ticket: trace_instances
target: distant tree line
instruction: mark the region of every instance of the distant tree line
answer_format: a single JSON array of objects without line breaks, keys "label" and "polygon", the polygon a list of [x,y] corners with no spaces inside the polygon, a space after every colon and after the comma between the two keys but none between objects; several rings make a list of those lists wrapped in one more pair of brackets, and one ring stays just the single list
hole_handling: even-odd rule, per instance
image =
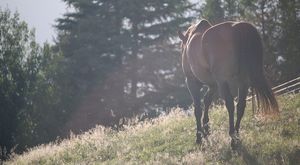
[{"label": "distant tree line", "polygon": [[296,8],[300,6],[298,0],[253,0],[207,0],[201,5],[182,0],[149,0],[145,1],[137,0],[63,0],[75,10],[65,13],[63,17],[57,19],[56,27],[58,34],[54,44],[38,45],[35,40],[34,31],[30,30],[25,22],[21,21],[18,14],[13,14],[8,10],[0,10],[0,133],[1,159],[6,159],[11,151],[21,152],[29,147],[55,140],[59,137],[66,137],[71,132],[79,133],[99,124],[117,129],[121,128],[126,119],[138,115],[140,120],[156,116],[174,106],[187,107],[192,103],[184,82],[184,77],[181,70],[181,62],[179,41],[176,34],[177,30],[183,30],[192,23],[204,17],[214,24],[228,20],[243,20],[253,23],[260,31],[265,46],[265,66],[267,74],[274,85],[300,75],[300,38],[299,31],[300,27],[299,12]]},{"label": "distant tree line", "polygon": [[300,75],[300,48],[298,43],[300,42],[300,17],[299,13],[300,1],[298,0],[224,0],[206,0],[204,5],[202,7],[202,17],[207,19],[214,23],[218,23],[227,20],[239,20],[251,22],[259,29],[264,44],[265,54],[264,58],[266,72],[274,85],[293,78]]}]

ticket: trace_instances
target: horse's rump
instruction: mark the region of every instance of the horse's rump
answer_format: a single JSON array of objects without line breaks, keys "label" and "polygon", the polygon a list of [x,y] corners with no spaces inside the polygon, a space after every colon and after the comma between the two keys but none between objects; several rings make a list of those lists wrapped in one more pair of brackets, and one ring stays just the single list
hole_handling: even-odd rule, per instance
[{"label": "horse's rump", "polygon": [[218,24],[211,27],[202,35],[202,53],[207,59],[211,74],[217,83],[227,82],[233,95],[237,94],[237,90],[240,86],[252,86],[255,92],[263,111],[278,111],[278,105],[273,93],[264,75],[263,62],[263,48],[260,36],[256,28],[251,24],[243,22],[223,22],[225,23]]},{"label": "horse's rump", "polygon": [[243,23],[239,23],[233,24],[233,35],[235,40],[234,43],[236,45],[235,51],[238,55],[239,67],[239,75],[241,80],[248,80],[251,86],[255,91],[257,98],[258,102],[261,106],[264,113],[265,112],[278,111],[278,104],[270,86],[267,81],[264,74],[263,63],[263,47],[261,39],[259,34],[256,28],[252,24],[241,22]]}]

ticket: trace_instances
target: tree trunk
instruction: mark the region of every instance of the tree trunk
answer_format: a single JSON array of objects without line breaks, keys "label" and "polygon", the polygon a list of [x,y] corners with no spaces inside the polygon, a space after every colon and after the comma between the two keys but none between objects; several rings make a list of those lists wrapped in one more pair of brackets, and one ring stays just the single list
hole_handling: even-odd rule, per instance
[{"label": "tree trunk", "polygon": [[138,75],[138,68],[137,63],[138,57],[137,59],[138,53],[138,32],[137,23],[133,22],[133,38],[134,44],[133,42],[132,50],[131,65],[131,75],[132,73],[131,83],[132,87],[131,88],[131,98],[134,100],[136,100],[137,96],[137,91]]}]

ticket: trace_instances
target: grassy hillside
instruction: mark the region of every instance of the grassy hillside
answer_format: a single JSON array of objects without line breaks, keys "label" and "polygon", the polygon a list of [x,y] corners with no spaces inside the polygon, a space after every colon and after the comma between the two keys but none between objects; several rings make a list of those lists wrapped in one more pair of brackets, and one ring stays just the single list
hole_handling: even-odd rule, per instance
[{"label": "grassy hillside", "polygon": [[153,120],[126,127],[125,131],[116,132],[111,130],[98,127],[82,135],[64,141],[58,144],[54,143],[40,146],[32,149],[28,152],[22,155],[18,155],[5,164],[125,164],[230,164],[300,164],[300,95],[296,96],[290,96],[280,97],[281,116],[271,120],[265,120],[253,118],[252,111],[248,108],[242,122],[241,131],[242,144],[238,152],[233,152],[230,147],[230,139],[228,133],[228,114],[224,107],[214,107],[210,112],[212,133],[201,147],[195,144],[195,124],[193,112],[184,112],[179,109],[175,109],[169,114]]}]

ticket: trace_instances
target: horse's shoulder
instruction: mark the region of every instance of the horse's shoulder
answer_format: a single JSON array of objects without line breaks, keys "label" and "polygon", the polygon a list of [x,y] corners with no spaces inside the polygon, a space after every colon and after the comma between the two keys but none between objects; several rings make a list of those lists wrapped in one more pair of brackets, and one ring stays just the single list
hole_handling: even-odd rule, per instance
[{"label": "horse's shoulder", "polygon": [[201,44],[202,36],[202,34],[200,33],[196,33],[194,34],[189,38],[188,43],[188,47],[194,47],[200,44]]},{"label": "horse's shoulder", "polygon": [[196,24],[195,29],[196,32],[201,32],[202,33],[206,30],[212,26],[207,20],[204,19],[202,20]]},{"label": "horse's shoulder", "polygon": [[190,26],[186,32],[185,36],[186,35],[191,36],[196,33],[202,33],[210,27],[213,26],[206,20],[204,19],[200,21],[199,22],[194,24]]}]

